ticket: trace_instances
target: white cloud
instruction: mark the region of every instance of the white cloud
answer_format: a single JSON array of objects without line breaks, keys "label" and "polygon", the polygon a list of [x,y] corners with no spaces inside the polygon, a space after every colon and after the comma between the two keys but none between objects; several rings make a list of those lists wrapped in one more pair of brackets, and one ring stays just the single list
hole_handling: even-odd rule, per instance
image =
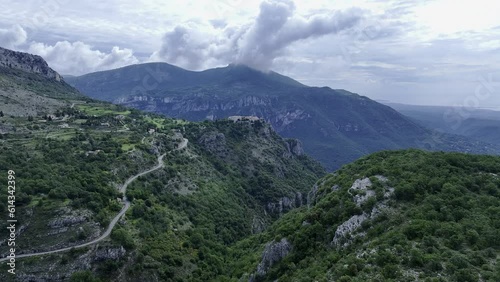
[{"label": "white cloud", "polygon": [[29,48],[28,52],[39,55],[46,59],[51,67],[62,74],[67,74],[78,75],[96,71],[116,68],[140,62],[134,55],[132,49],[121,49],[117,46],[113,47],[109,53],[102,52],[85,43],[79,41],[71,43],[67,41],[61,41],[53,45],[47,45],[43,43],[32,43]]},{"label": "white cloud", "polygon": [[[298,79],[307,84],[348,89],[370,97],[403,101],[416,101],[430,104],[456,100],[474,90],[473,78],[500,69],[499,44],[500,20],[490,0],[467,1],[433,0],[412,1],[404,0],[385,1],[373,0],[283,0],[279,1],[209,0],[120,0],[100,1],[36,0],[16,1],[0,0],[0,44],[19,50],[35,52],[44,56],[52,67],[64,74],[80,74],[149,60],[162,61],[197,70],[225,65],[232,62],[244,63],[263,69],[269,68]],[[346,28],[337,34],[334,27],[344,16]],[[40,14],[47,15],[41,24],[33,25],[33,18]],[[352,27],[349,20],[361,17]],[[500,76],[496,71],[495,80]]]},{"label": "white cloud", "polygon": [[434,36],[442,34],[449,34],[463,31],[474,30],[481,30],[494,27],[499,24],[497,2],[489,0],[459,1],[450,0],[431,1],[423,5],[414,8],[415,16],[427,36]]},{"label": "white cloud", "polygon": [[269,70],[275,59],[283,55],[288,46],[296,42],[329,34],[336,34],[353,27],[361,20],[363,13],[361,9],[349,9],[345,11],[333,11],[329,10],[309,17],[303,17],[295,13],[295,3],[290,0],[267,0],[261,3],[259,14],[251,24],[239,26],[227,26],[220,32],[220,27],[200,27],[199,23],[190,22],[184,25],[180,25],[165,34],[161,49],[151,57],[155,59],[159,59],[191,69],[199,69],[207,66],[214,67],[206,62],[214,62],[219,64],[238,63],[247,65],[262,70]]},{"label": "white cloud", "polygon": [[19,25],[15,24],[17,25],[15,25],[8,29],[0,29],[0,46],[9,49],[16,49],[16,47],[26,42],[27,38],[27,34],[25,30]]}]

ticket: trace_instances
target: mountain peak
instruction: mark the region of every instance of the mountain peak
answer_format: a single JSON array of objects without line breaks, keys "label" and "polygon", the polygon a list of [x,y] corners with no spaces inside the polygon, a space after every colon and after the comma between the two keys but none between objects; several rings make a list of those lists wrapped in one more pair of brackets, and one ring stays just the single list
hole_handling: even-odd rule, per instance
[{"label": "mountain peak", "polygon": [[57,81],[61,81],[62,77],[55,71],[49,67],[46,61],[40,56],[22,52],[15,51],[7,49],[0,47],[0,67],[15,69],[30,73],[37,74],[41,75],[49,79],[53,79]]},{"label": "mountain peak", "polygon": [[236,63],[232,63],[228,64],[227,68],[238,69],[245,69],[254,71],[263,73],[267,73],[265,71],[259,70],[244,64]]},{"label": "mountain peak", "polygon": [[238,83],[248,83],[262,86],[265,85],[272,88],[281,87],[304,87],[306,86],[289,77],[270,70],[271,71],[265,71],[259,70],[244,64],[232,63],[225,67],[205,70],[204,73],[216,73],[220,75],[219,79],[227,84]]}]

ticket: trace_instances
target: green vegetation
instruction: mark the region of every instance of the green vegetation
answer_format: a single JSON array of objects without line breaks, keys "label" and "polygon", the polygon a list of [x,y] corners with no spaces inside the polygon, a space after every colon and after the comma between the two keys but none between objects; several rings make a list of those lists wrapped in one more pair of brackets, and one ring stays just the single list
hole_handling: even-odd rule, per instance
[{"label": "green vegetation", "polygon": [[21,70],[2,67],[0,67],[0,90],[8,89],[12,90],[21,88],[41,96],[64,100],[75,99],[83,101],[91,100],[89,98],[83,95],[65,82],[48,81],[46,78],[40,75],[26,72]]},{"label": "green vegetation", "polygon": [[[316,203],[309,209],[303,208],[287,214],[279,220],[265,233],[243,240],[235,245],[228,261],[236,262],[228,268],[233,270],[230,276],[236,278],[255,272],[260,259],[261,248],[256,247],[277,238],[287,238],[293,247],[291,253],[270,269],[266,276],[256,278],[260,281],[332,281],[500,281],[500,267],[497,263],[500,245],[500,222],[498,218],[500,211],[500,161],[498,157],[477,156],[452,153],[429,153],[413,150],[405,151],[377,153],[349,165],[319,181]],[[338,226],[353,216],[371,212],[376,203],[384,203],[376,207],[382,212],[362,223],[360,227],[347,235],[347,246],[332,243]],[[376,196],[359,207],[354,204],[351,187],[355,180],[371,176]],[[383,186],[386,190],[393,186],[394,192],[388,200],[383,200]],[[390,180],[386,183],[378,181],[375,175],[383,175]],[[340,189],[331,191],[336,184]]]},{"label": "green vegetation", "polygon": [[[53,250],[88,242],[100,236],[111,220],[123,207],[123,198],[118,188],[129,178],[154,166],[159,155],[164,154],[164,166],[138,178],[128,186],[127,195],[130,207],[105,240],[94,245],[49,255],[21,258],[16,261],[17,277],[27,280],[96,281],[433,281],[500,281],[499,249],[500,245],[500,158],[450,153],[429,153],[416,150],[381,152],[362,158],[319,180],[326,173],[320,165],[303,154],[298,140],[280,138],[269,125],[259,120],[234,122],[227,120],[197,123],[173,119],[82,98],[78,92],[58,80],[47,80],[39,76],[6,69],[0,73],[0,91],[11,94],[0,97],[6,106],[0,111],[0,171],[7,183],[6,171],[15,170],[17,235],[16,254]],[[244,77],[268,78],[266,87],[304,87],[276,74],[265,75],[243,67],[225,68],[222,84],[230,84]],[[340,148],[353,158],[357,153],[356,142],[376,146],[387,139],[377,139],[349,130],[350,138],[339,137],[340,144],[332,144],[323,139],[316,141],[325,146],[352,145]],[[393,112],[370,112],[363,108],[368,102],[362,97],[339,91],[339,107],[361,107],[369,119],[384,120]],[[0,191],[0,212],[7,215],[7,188]],[[313,102],[327,105],[331,90],[315,89],[323,93]],[[306,134],[315,133],[307,123],[296,123],[297,128]],[[0,265],[0,281],[8,281],[7,264]],[[0,223],[0,238],[8,238],[6,220]],[[412,137],[399,130],[392,135],[402,140]],[[348,122],[352,112],[341,113],[339,122]],[[214,81],[213,72],[203,72],[205,80]],[[8,254],[8,245],[0,243],[0,254]],[[189,140],[187,147],[178,149],[185,137]],[[40,101],[50,103],[49,107],[35,107]],[[184,72],[169,66],[170,71]]]},{"label": "green vegetation", "polygon": [[83,104],[79,104],[81,105],[77,105],[77,108],[88,115],[93,116],[101,116],[109,114],[120,115],[128,115],[132,112],[121,106],[110,105],[106,107],[104,107],[101,105]]},{"label": "green vegetation", "polygon": [[[130,214],[131,224],[126,226],[131,234],[135,234],[137,261],[129,272],[132,277],[152,277],[156,274],[165,279],[186,279],[190,281],[204,281],[215,279],[218,274],[228,271],[224,257],[229,250],[229,246],[255,232],[256,227],[252,225],[254,219],[262,221],[263,228],[279,215],[271,213],[264,208],[268,203],[277,202],[280,197],[293,195],[297,192],[305,193],[323,171],[318,164],[303,156],[282,157],[287,150],[283,140],[262,123],[234,123],[230,120],[217,122],[193,123],[185,125],[185,137],[191,140],[188,151],[166,155],[166,169],[150,175],[131,185],[128,191],[128,196],[134,203]],[[263,151],[257,154],[256,149]]]},{"label": "green vegetation", "polygon": [[[122,183],[130,176],[153,165],[157,155],[170,151],[185,137],[190,140],[188,149],[167,154],[163,170],[141,177],[130,185],[127,194],[133,205],[126,215],[126,223],[116,226],[104,248],[124,247],[126,255],[116,259],[97,260],[91,264],[91,272],[74,266],[79,264],[85,251],[52,255],[49,260],[25,259],[20,262],[19,271],[42,277],[47,263],[61,266],[61,275],[73,281],[108,281],[119,271],[124,271],[130,278],[155,277],[204,281],[214,279],[220,274],[228,271],[224,258],[232,245],[252,233],[261,231],[279,217],[280,212],[265,209],[268,204],[280,202],[281,197],[295,197],[298,191],[304,196],[315,181],[325,173],[321,166],[307,157],[293,153],[289,144],[262,122],[239,122],[225,121],[194,123],[169,119],[155,115],[146,115],[134,110],[123,116],[123,108],[103,103],[89,102],[62,111],[53,117],[9,118],[4,121],[13,129],[2,136],[1,146],[5,153],[0,156],[0,171],[15,170],[17,175],[16,205],[18,220],[27,224],[17,242],[27,250],[45,250],[74,245],[96,238],[122,206],[116,186]],[[0,201],[0,208],[5,214],[7,207],[5,201]],[[6,189],[0,192],[0,198],[7,198]],[[2,228],[0,236],[7,236],[6,229]],[[7,246],[1,246],[0,251],[5,254]],[[63,223],[70,218],[72,223]]]},{"label": "green vegetation", "polygon": [[[94,118],[76,110],[68,111],[50,121],[39,122],[40,118],[33,119],[13,118],[5,120],[4,124],[9,131],[1,137],[0,171],[14,170],[16,174],[16,206],[18,221],[27,223],[23,229],[23,234],[16,242],[25,248],[45,249],[74,244],[85,240],[107,225],[109,221],[121,208],[121,203],[116,200],[121,197],[115,186],[124,182],[129,176],[142,170],[144,166],[152,166],[156,158],[148,148],[140,145],[141,136],[146,136],[147,123],[141,120],[126,119],[121,121],[114,120],[115,114],[109,114]],[[104,127],[94,126],[73,122],[77,119],[92,120],[99,124],[105,122],[111,125]],[[137,144],[133,156],[122,149],[124,142]],[[74,224],[54,223],[57,218],[77,217]],[[1,200],[0,209],[5,215],[7,212],[7,201]],[[127,131],[111,133],[122,127],[121,123],[126,123],[130,129]],[[0,199],[7,199],[7,189],[1,189]],[[6,229],[0,231],[2,237],[7,236]],[[0,247],[2,254],[8,247],[4,245]],[[96,102],[93,107],[107,107]],[[5,227],[5,221],[0,226]],[[66,127],[59,127],[64,123]]]}]

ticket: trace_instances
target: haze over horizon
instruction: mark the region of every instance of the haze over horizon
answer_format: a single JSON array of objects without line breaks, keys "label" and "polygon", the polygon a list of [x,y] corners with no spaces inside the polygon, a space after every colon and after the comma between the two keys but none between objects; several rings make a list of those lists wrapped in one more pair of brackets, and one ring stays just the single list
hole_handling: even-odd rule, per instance
[{"label": "haze over horizon", "polygon": [[201,70],[236,63],[245,64],[261,70],[273,70],[311,86],[327,86],[337,89],[345,89],[374,99],[409,104],[432,105],[452,105],[479,108],[500,107],[499,91],[500,87],[500,21],[491,5],[493,1],[422,1],[417,4],[403,0],[390,2],[369,0],[331,2],[326,0],[310,3],[306,1],[270,0],[259,2],[247,2],[239,0],[203,1],[110,1],[103,3],[94,0],[83,3],[70,3],[66,0],[12,2],[0,0],[0,47],[37,54],[45,58],[54,69],[63,74],[77,75],[139,63],[161,61],[192,70]]}]

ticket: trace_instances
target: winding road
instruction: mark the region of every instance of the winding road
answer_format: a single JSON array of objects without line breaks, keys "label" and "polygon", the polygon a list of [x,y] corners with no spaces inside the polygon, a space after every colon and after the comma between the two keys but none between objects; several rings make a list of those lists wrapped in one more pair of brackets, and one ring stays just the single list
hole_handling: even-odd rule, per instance
[{"label": "winding road", "polygon": [[[154,167],[150,169],[137,174],[133,176],[126,180],[124,184],[118,190],[123,193],[123,200],[125,204],[121,210],[111,221],[109,225],[104,234],[97,238],[92,241],[84,243],[79,245],[58,249],[49,251],[32,253],[16,255],[15,257],[16,259],[25,257],[29,257],[45,255],[61,252],[68,251],[72,249],[76,249],[86,247],[97,243],[103,240],[109,236],[119,220],[127,211],[130,207],[130,202],[126,196],[126,190],[129,184],[141,176],[145,175],[152,172],[164,167],[163,157],[167,154],[164,154],[158,157],[158,164]],[[188,139],[184,138],[183,137],[183,141],[179,144],[177,148],[169,152],[184,149],[188,143]],[[0,262],[7,261],[9,257],[0,258]]]}]

